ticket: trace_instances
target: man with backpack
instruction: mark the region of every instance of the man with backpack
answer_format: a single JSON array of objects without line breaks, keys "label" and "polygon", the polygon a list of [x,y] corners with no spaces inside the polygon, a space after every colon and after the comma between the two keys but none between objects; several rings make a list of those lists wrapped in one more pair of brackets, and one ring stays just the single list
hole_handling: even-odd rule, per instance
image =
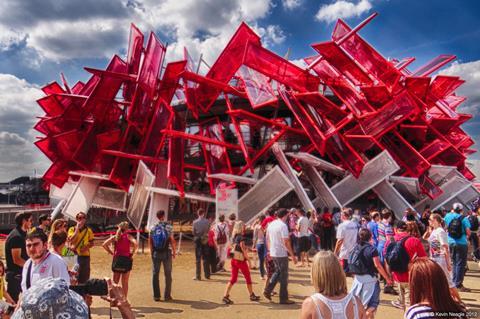
[{"label": "man with backpack", "polygon": [[174,259],[176,255],[176,243],[173,234],[173,228],[171,224],[165,221],[165,211],[159,210],[156,215],[159,221],[152,229],[150,232],[149,241],[149,246],[151,254],[153,271],[152,282],[153,292],[155,301],[160,301],[160,292],[159,275],[162,262],[163,263],[165,278],[164,300],[168,301],[172,300],[171,292],[172,282],[172,259]]},{"label": "man with backpack", "polygon": [[405,310],[406,306],[406,300],[405,298],[409,280],[408,270],[409,264],[419,257],[426,257],[427,255],[420,239],[409,235],[406,222],[400,220],[396,222],[395,229],[395,234],[392,241],[388,240],[385,245],[384,256],[385,260],[392,275],[393,280],[396,282],[399,290],[399,300],[392,301],[392,306]]},{"label": "man with backpack", "polygon": [[471,290],[463,286],[463,281],[467,262],[468,248],[468,244],[467,237],[470,237],[471,232],[470,229],[471,227],[469,219],[463,215],[463,205],[459,203],[453,203],[453,210],[445,215],[444,220],[447,227],[449,248],[453,266],[452,273],[453,281],[459,292],[468,292]]},{"label": "man with backpack", "polygon": [[479,239],[478,235],[479,225],[479,217],[477,213],[478,212],[472,211],[469,214],[468,219],[470,223],[471,227],[470,228],[471,233],[470,236],[470,241],[472,245],[472,257],[475,262],[479,262],[480,260],[480,256]]},{"label": "man with backpack", "polygon": [[228,243],[228,239],[230,236],[229,227],[225,220],[225,215],[220,215],[218,219],[219,220],[214,229],[215,236],[214,236],[217,249],[217,255],[219,259],[218,266],[217,264],[217,269],[225,271],[224,266],[225,262],[227,258]]}]

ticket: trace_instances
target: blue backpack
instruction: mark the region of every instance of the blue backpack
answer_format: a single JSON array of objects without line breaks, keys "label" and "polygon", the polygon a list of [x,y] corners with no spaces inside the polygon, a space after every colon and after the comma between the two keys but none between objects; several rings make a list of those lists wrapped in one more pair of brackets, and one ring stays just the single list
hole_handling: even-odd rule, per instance
[{"label": "blue backpack", "polygon": [[406,236],[399,241],[392,242],[388,245],[386,250],[385,259],[391,270],[400,273],[408,272],[408,268],[410,260],[410,257],[404,246],[406,240],[410,238],[410,236]]},{"label": "blue backpack", "polygon": [[153,246],[154,250],[158,251],[165,250],[168,248],[169,236],[168,232],[166,229],[165,225],[161,224],[157,224],[151,233]]}]

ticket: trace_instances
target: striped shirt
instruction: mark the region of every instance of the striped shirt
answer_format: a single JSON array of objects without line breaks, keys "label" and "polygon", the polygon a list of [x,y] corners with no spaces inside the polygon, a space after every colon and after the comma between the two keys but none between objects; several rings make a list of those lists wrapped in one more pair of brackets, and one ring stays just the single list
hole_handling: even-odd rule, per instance
[{"label": "striped shirt", "polygon": [[428,305],[420,304],[416,304],[411,306],[410,306],[405,313],[404,318],[407,319],[433,319],[437,318],[434,313],[432,309]]},{"label": "striped shirt", "polygon": [[389,237],[393,237],[394,236],[394,232],[392,226],[388,223],[384,223],[382,220],[378,225],[378,241],[381,242],[386,242]]}]

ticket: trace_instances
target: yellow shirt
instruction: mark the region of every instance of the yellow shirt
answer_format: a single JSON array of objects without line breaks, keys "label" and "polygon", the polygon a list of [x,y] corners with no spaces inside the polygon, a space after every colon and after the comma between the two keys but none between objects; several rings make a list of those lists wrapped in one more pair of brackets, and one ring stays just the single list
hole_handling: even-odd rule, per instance
[{"label": "yellow shirt", "polygon": [[[90,256],[90,251],[89,249],[85,251],[81,252],[81,249],[86,246],[91,242],[95,239],[94,238],[93,231],[88,227],[85,228],[79,232],[75,239],[71,243],[71,247],[76,247],[76,252],[78,256]],[[71,227],[68,232],[68,238],[72,237],[75,231],[75,227]],[[84,233],[87,232],[86,234]]]},{"label": "yellow shirt", "polygon": [[0,301],[4,299],[4,277],[2,276],[0,276]]}]

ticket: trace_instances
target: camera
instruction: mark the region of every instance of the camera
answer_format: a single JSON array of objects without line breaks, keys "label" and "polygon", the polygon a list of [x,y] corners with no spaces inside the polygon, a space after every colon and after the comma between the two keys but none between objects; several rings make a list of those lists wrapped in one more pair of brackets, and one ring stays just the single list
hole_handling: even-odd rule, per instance
[{"label": "camera", "polygon": [[97,296],[103,296],[108,295],[108,288],[106,280],[102,279],[89,279],[88,281],[83,284],[76,285],[74,286],[70,286],[70,289],[82,296],[88,295]]}]

